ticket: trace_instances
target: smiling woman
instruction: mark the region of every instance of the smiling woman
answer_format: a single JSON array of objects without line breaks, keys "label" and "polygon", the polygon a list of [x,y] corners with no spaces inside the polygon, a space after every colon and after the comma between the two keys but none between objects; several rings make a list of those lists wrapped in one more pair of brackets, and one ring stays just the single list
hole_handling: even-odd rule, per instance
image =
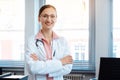
[{"label": "smiling woman", "polygon": [[[53,28],[56,22],[57,18],[57,12],[55,7],[51,5],[44,5],[40,8],[38,16],[38,21],[40,25],[41,23],[41,29],[39,29],[39,31],[36,35],[32,35],[28,38],[26,50],[25,57],[26,70],[29,76],[29,80],[59,80],[63,80],[63,75],[69,74],[71,72],[72,68],[72,61],[73,63],[72,55],[69,48],[67,41],[63,38],[65,37],[58,36],[54,31]],[[37,47],[36,45],[37,43]]]}]

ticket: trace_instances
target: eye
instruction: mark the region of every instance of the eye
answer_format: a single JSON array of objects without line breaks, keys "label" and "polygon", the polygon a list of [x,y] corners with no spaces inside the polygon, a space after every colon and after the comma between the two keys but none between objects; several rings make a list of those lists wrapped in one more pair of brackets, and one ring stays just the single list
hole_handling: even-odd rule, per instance
[{"label": "eye", "polygon": [[47,19],[48,18],[55,19],[56,16],[54,15],[49,15],[45,14],[40,16],[44,17],[43,18]]},{"label": "eye", "polygon": [[43,15],[44,18],[47,18],[49,16],[47,15]]},{"label": "eye", "polygon": [[49,17],[54,18],[55,18],[55,15],[52,15]]}]

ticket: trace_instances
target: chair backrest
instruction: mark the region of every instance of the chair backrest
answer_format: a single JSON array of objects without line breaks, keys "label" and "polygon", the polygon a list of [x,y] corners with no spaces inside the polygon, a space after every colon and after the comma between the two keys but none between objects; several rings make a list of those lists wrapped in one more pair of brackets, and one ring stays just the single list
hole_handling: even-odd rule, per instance
[{"label": "chair backrest", "polygon": [[100,60],[100,64],[99,73],[98,80],[120,80],[120,58],[104,57],[101,57]]}]

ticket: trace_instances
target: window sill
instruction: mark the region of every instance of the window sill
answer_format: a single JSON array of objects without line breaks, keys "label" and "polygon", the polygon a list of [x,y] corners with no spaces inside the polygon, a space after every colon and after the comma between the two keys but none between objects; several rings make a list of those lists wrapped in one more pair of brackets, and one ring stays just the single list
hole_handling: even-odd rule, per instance
[{"label": "window sill", "polygon": [[95,74],[95,70],[74,70],[74,69],[70,72],[73,73],[84,73]]}]

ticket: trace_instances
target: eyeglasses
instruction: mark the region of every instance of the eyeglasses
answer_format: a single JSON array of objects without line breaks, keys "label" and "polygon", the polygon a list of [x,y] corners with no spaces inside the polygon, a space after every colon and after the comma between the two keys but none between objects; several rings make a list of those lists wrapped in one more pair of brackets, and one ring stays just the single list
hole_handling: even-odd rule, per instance
[{"label": "eyeglasses", "polygon": [[40,15],[45,19],[49,19],[47,18],[55,19],[57,17],[55,15],[51,15],[43,14],[45,15]]}]

